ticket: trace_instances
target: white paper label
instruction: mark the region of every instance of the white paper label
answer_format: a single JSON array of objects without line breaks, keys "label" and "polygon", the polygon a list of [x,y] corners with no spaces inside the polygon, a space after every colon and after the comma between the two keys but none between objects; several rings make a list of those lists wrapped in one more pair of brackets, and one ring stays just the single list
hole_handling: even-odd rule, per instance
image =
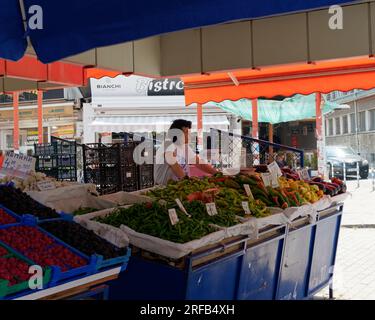
[{"label": "white paper label", "polygon": [[126,175],[127,178],[129,178],[133,175],[132,174],[131,172],[127,172]]},{"label": "white paper label", "polygon": [[242,202],[242,206],[244,210],[246,215],[250,215],[251,213],[249,206],[249,203],[247,201],[243,201],[245,202]]},{"label": "white paper label", "polygon": [[251,190],[249,185],[248,184],[244,184],[244,188],[247,196],[250,197],[251,200],[254,200],[254,197]]},{"label": "white paper label", "polygon": [[207,203],[206,206],[207,211],[208,215],[213,216],[217,215],[218,214],[217,210],[216,205],[215,203]]},{"label": "white paper label", "polygon": [[170,209],[168,210],[169,214],[170,221],[173,226],[177,224],[179,222],[179,218],[178,217],[175,209]]},{"label": "white paper label", "polygon": [[280,168],[276,161],[273,161],[271,164],[267,165],[268,169],[268,171],[269,171],[271,175],[276,175],[274,176],[281,177],[282,175],[282,173]]},{"label": "white paper label", "polygon": [[56,189],[56,186],[54,182],[47,180],[45,181],[41,181],[37,182],[37,185],[40,191],[44,191]]},{"label": "white paper label", "polygon": [[307,169],[300,169],[298,170],[297,171],[297,172],[301,180],[310,180],[310,177]]},{"label": "white paper label", "polygon": [[36,159],[27,155],[17,154],[8,150],[5,155],[5,156],[1,170],[2,174],[12,176],[18,177],[24,179],[28,175],[29,175],[31,170],[35,170],[35,165]]},{"label": "white paper label", "polygon": [[261,175],[263,182],[266,187],[269,186],[271,186],[271,174],[269,173],[261,173]]},{"label": "white paper label", "polygon": [[175,199],[176,202],[182,212],[189,217],[191,217],[191,215],[187,212],[182,203],[180,199]]},{"label": "white paper label", "polygon": [[279,183],[278,176],[273,174],[272,174],[270,178],[271,183],[271,187],[274,188],[275,188],[279,187]]}]

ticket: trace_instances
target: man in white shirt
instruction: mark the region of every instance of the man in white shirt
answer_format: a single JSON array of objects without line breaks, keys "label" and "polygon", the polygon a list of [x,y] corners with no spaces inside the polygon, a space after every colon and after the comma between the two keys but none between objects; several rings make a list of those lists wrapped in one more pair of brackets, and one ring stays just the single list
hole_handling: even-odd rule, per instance
[{"label": "man in white shirt", "polygon": [[190,175],[190,165],[195,164],[197,168],[207,173],[212,174],[220,172],[209,164],[205,163],[192,149],[189,145],[190,137],[190,132],[192,124],[191,121],[180,119],[173,122],[168,132],[168,135],[166,140],[156,152],[156,161],[154,173],[154,179],[156,184],[162,185],[166,185],[169,180],[178,180]]}]

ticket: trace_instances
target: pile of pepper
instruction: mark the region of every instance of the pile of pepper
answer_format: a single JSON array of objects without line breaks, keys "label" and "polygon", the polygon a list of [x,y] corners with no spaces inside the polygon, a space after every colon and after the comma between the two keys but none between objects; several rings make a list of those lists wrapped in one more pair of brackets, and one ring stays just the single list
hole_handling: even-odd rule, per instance
[{"label": "pile of pepper", "polygon": [[172,225],[169,218],[168,207],[157,202],[150,203],[136,204],[128,208],[117,208],[110,214],[104,217],[97,218],[96,221],[117,227],[124,225],[140,233],[146,234],[177,243],[184,243],[201,238],[217,230],[218,229],[210,224],[209,219],[200,219],[202,214],[199,210],[203,208],[196,207],[197,212],[191,217],[189,217],[177,208],[176,211],[179,221],[176,225]]}]

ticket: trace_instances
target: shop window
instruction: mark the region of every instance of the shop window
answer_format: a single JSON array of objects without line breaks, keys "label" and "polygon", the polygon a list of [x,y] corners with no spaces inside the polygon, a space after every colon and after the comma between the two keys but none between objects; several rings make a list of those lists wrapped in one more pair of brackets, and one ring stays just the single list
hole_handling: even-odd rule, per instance
[{"label": "shop window", "polygon": [[328,128],[329,136],[333,136],[333,119],[329,119],[328,122]]},{"label": "shop window", "polygon": [[366,131],[366,111],[361,111],[363,112],[359,112],[358,117],[358,122],[359,132],[363,132]]},{"label": "shop window", "polygon": [[355,133],[356,131],[355,116],[355,114],[353,113],[351,114],[350,115],[350,131],[351,133]]},{"label": "shop window", "polygon": [[343,134],[347,134],[348,132],[348,115],[344,115],[343,117],[342,132]]},{"label": "shop window", "polygon": [[370,121],[370,130],[375,130],[375,109],[373,109],[369,111]]},{"label": "shop window", "polygon": [[340,135],[341,133],[341,128],[340,117],[336,117],[338,118],[335,118],[336,132],[335,131],[336,135]]}]

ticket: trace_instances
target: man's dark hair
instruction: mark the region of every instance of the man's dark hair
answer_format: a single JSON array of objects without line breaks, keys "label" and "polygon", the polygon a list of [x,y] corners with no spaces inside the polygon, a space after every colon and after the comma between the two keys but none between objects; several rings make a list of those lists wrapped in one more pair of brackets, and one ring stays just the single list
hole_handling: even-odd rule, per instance
[{"label": "man's dark hair", "polygon": [[[187,120],[181,119],[177,119],[173,121],[172,125],[171,125],[169,130],[177,129],[182,130],[183,128],[187,128],[191,129],[192,127],[192,122]],[[177,137],[175,136],[173,137],[169,137],[172,139],[173,143],[177,141]]]},{"label": "man's dark hair", "polygon": [[185,127],[191,129],[192,127],[192,122],[187,120],[181,119],[176,119],[178,120],[174,120],[170,128],[170,130],[173,129],[178,129],[182,130]]}]

